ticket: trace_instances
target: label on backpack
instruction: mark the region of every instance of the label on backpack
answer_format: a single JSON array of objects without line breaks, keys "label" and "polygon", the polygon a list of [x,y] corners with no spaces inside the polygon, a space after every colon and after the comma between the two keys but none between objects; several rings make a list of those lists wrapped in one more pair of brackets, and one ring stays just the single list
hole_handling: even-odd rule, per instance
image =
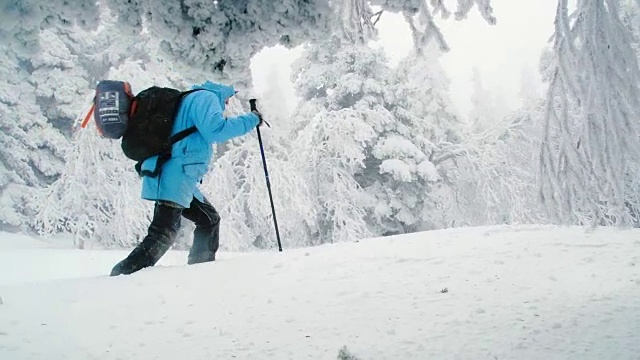
[{"label": "label on backpack", "polygon": [[126,82],[121,81],[103,80],[98,83],[96,90],[94,117],[95,122],[103,137],[114,139],[118,139],[122,137],[126,131],[128,126],[131,103],[133,98],[130,85]]},{"label": "label on backpack", "polygon": [[99,103],[98,107],[99,111],[99,121],[103,124],[124,123],[120,115],[120,105],[119,92],[113,91],[108,91],[100,94],[98,101]]}]

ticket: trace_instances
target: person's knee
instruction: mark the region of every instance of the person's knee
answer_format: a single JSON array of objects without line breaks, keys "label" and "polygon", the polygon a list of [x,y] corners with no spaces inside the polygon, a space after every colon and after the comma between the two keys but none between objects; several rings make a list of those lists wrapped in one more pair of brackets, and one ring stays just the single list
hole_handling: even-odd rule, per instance
[{"label": "person's knee", "polygon": [[152,227],[161,229],[165,229],[169,231],[176,231],[180,228],[181,224],[181,214],[183,210],[180,206],[170,205],[163,203],[158,203],[155,208],[154,217],[151,224]]},{"label": "person's knee", "polygon": [[221,219],[220,215],[219,214],[215,209],[214,207],[206,203],[204,203],[201,207],[200,205],[200,209],[206,216],[206,224],[195,224],[200,226],[209,227],[217,227]]},{"label": "person's knee", "polygon": [[218,226],[220,222],[221,218],[219,214],[216,212],[214,212],[211,217],[213,227],[214,226]]},{"label": "person's knee", "polygon": [[211,213],[207,213],[206,220],[207,221],[199,222],[201,223],[196,222],[196,227],[205,228],[214,228],[218,227],[221,219],[218,213],[217,212],[213,212]]}]

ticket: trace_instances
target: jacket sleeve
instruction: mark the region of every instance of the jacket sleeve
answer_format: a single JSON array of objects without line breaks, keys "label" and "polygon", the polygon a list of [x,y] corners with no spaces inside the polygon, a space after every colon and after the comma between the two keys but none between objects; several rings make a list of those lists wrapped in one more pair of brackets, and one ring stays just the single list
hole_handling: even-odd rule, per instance
[{"label": "jacket sleeve", "polygon": [[259,119],[257,115],[250,113],[225,119],[222,114],[222,110],[219,104],[219,100],[216,95],[203,91],[201,95],[194,98],[191,113],[195,126],[208,142],[212,143],[217,142],[223,142],[232,138],[246,134],[255,128],[259,124]]}]

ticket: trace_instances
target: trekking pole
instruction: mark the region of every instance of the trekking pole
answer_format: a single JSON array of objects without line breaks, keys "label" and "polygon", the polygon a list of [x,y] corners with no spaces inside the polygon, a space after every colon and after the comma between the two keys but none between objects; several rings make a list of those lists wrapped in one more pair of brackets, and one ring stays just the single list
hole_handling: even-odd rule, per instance
[{"label": "trekking pole", "polygon": [[[260,129],[260,126],[257,126],[257,131],[260,148],[263,165],[266,181],[271,207],[277,240],[279,252],[282,252],[282,247],[278,227],[276,215],[269,177],[264,150]],[[250,99],[249,102],[251,111],[258,111],[256,104],[256,99]],[[269,124],[265,121],[264,121],[267,125]]]}]

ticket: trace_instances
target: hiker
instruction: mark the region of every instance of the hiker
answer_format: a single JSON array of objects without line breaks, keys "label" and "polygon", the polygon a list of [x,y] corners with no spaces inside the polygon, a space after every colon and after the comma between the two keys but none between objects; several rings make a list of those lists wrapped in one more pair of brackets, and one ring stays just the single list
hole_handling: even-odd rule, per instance
[{"label": "hiker", "polygon": [[197,130],[174,144],[171,150],[171,157],[162,164],[159,174],[154,173],[159,156],[154,156],[143,161],[139,169],[143,176],[142,199],[155,201],[153,218],[145,238],[128,256],[113,268],[111,276],[133,273],[146,267],[153,266],[168,250],[174,242],[183,217],[194,222],[193,244],[188,256],[188,264],[192,264],[214,261],[219,245],[219,229],[220,217],[216,210],[197,188],[207,170],[213,155],[212,145],[246,134],[258,126],[262,124],[262,116],[257,110],[235,117],[223,118],[224,106],[235,93],[234,87],[213,83],[208,81],[192,89],[203,89],[188,94],[182,99],[175,118],[172,135],[194,126]]}]

